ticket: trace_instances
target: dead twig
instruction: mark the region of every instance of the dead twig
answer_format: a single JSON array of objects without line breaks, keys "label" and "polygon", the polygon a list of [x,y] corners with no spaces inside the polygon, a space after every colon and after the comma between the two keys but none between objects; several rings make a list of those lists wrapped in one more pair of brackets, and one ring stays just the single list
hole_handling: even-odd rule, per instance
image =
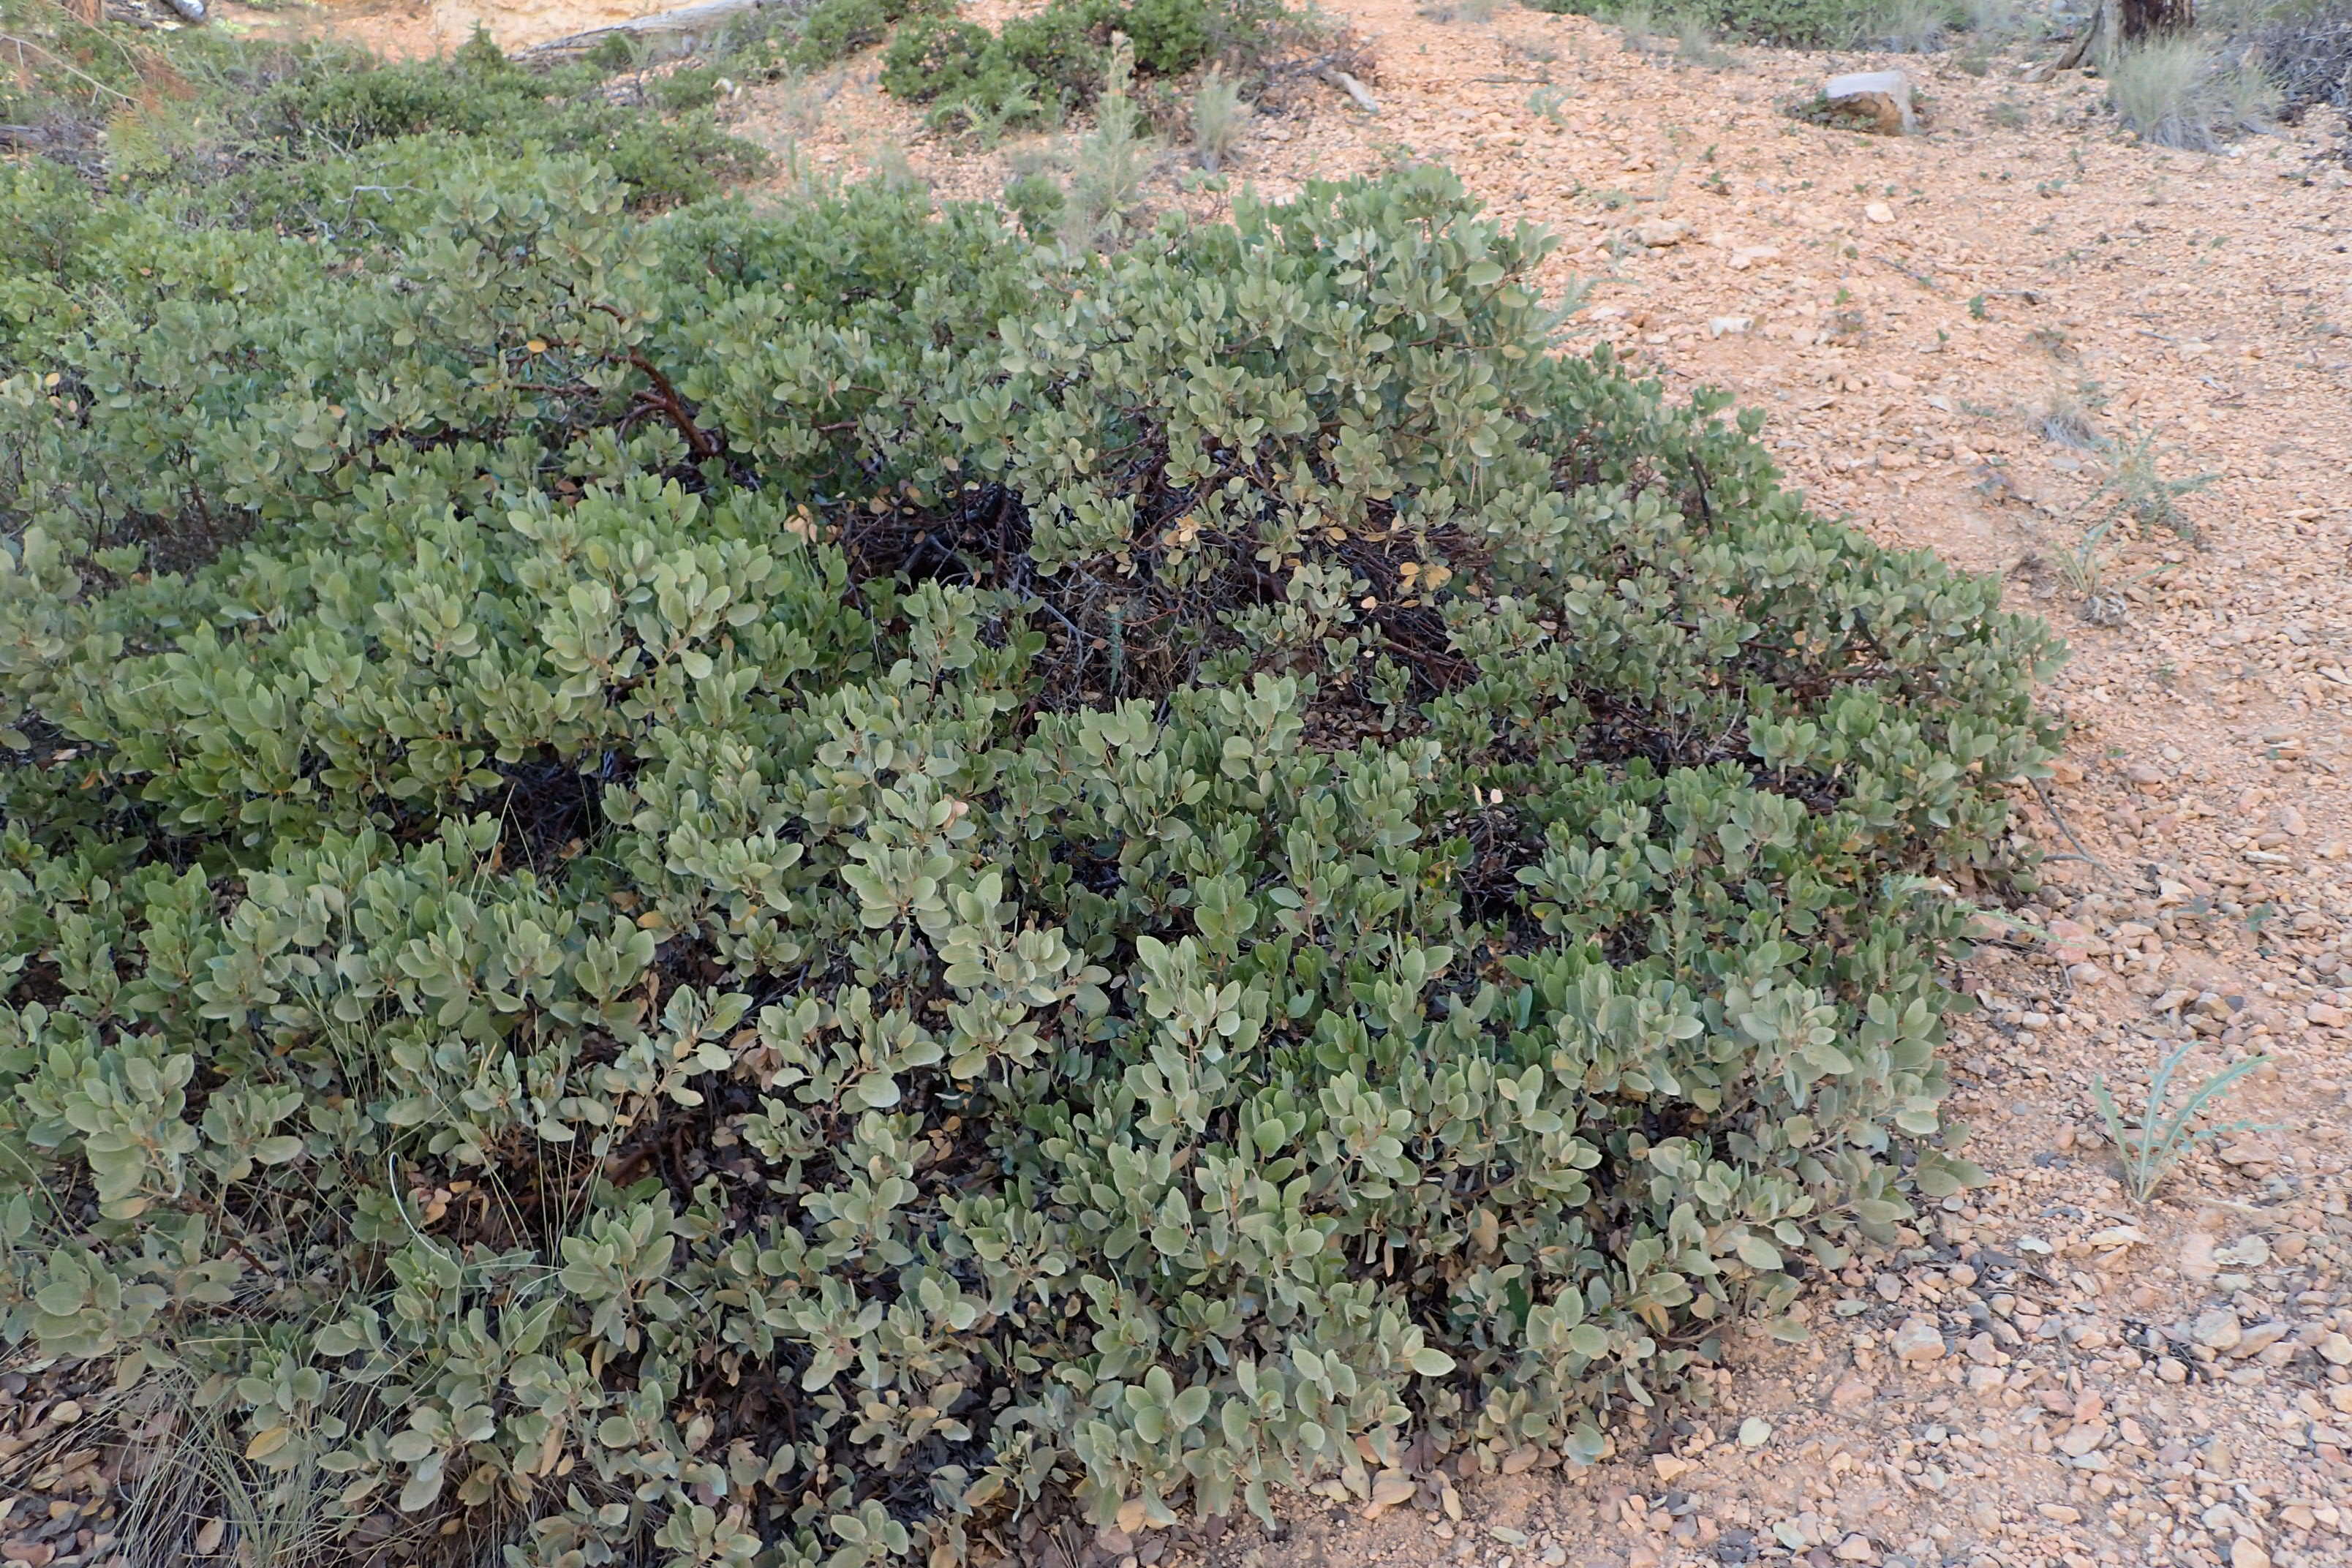
[{"label": "dead twig", "polygon": [[2104,870],[2108,868],[2083,845],[2056,806],[2042,780],[2029,779],[2045,811],[2058,826],[2082,859]]}]

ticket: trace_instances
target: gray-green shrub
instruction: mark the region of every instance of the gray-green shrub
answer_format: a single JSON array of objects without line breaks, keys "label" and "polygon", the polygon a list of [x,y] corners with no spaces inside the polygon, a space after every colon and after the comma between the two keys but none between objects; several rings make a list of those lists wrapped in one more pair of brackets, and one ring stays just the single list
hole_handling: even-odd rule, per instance
[{"label": "gray-green shrub", "polygon": [[343,237],[235,229],[18,169],[0,171],[0,234],[40,236],[0,279],[0,1323],[9,1340],[143,1376],[127,1398],[201,1400],[257,1496],[323,1472],[333,1529],[384,1510],[540,1563],[854,1564],[1001,1555],[1024,1518],[1270,1508],[1272,1488],[1395,1463],[1409,1436],[1477,1462],[1599,1456],[1612,1413],[1665,1395],[1743,1319],[1789,1323],[1803,1278],[1969,1179],[1942,1111],[1940,963],[1967,920],[1948,888],[2014,874],[2002,784],[2051,750],[2031,691],[2054,645],[1975,580],[1808,513],[1720,394],[1675,405],[1608,359],[1557,356],[1534,273],[1550,241],[1486,222],[1440,171],[1328,185],[1108,260],[1013,244],[994,207],[930,210],[905,185],[635,220],[610,175],[576,157],[378,148]]}]

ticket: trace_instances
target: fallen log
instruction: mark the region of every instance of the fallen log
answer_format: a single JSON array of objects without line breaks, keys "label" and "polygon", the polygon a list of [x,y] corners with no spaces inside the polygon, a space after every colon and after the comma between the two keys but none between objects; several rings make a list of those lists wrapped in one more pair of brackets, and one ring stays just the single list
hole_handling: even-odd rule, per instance
[{"label": "fallen log", "polygon": [[633,18],[533,45],[516,52],[516,58],[529,60],[562,60],[583,56],[614,37],[640,38],[665,45],[672,55],[690,54],[709,45],[730,21],[749,13],[795,4],[793,0],[704,0],[700,4]]}]

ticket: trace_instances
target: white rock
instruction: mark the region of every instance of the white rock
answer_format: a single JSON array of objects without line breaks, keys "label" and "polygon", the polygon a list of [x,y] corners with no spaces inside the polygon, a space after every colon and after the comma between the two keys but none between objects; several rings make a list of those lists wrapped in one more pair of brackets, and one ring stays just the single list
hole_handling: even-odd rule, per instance
[{"label": "white rock", "polygon": [[1896,1330],[1892,1339],[1891,1347],[1897,1358],[1907,1363],[1922,1363],[1941,1358],[1948,1350],[1943,1335],[1934,1323],[1923,1317],[1912,1317]]},{"label": "white rock", "polygon": [[2242,1360],[2256,1355],[2276,1344],[2286,1337],[2291,1325],[2282,1320],[2271,1320],[2246,1327],[2231,1353]]},{"label": "white rock", "polygon": [[1885,134],[1906,134],[1917,127],[1913,107],[1910,83],[1903,72],[1891,70],[1844,74],[1830,78],[1823,83],[1822,95],[1833,108],[1869,114],[1874,121],[1874,130]]},{"label": "white rock", "polygon": [[2215,1250],[2214,1258],[2217,1264],[2233,1268],[2257,1268],[2269,1262],[2272,1255],[2268,1242],[2259,1235],[2250,1235],[2236,1242]]},{"label": "white rock", "polygon": [[2077,1424],[2059,1438],[2056,1447],[2070,1457],[2079,1458],[2095,1451],[2110,1435],[2110,1430],[2103,1420]]},{"label": "white rock", "polygon": [[1727,335],[1745,335],[1753,325],[1753,318],[1747,316],[1722,316],[1710,319],[1706,324],[1710,339],[1718,339]]},{"label": "white rock", "polygon": [[2242,1327],[2234,1312],[2226,1308],[2214,1308],[2200,1315],[2192,1324],[2191,1332],[2195,1342],[2219,1352],[2226,1352],[2235,1347],[2242,1338]]},{"label": "white rock", "polygon": [[1864,211],[1865,219],[1874,224],[1892,224],[1895,220],[1895,214],[1887,203],[1874,201],[1865,205]]},{"label": "white rock", "polygon": [[1660,217],[1643,219],[1633,229],[1634,237],[1643,245],[1654,248],[1670,247],[1680,243],[1690,236],[1690,225],[1683,220]]}]

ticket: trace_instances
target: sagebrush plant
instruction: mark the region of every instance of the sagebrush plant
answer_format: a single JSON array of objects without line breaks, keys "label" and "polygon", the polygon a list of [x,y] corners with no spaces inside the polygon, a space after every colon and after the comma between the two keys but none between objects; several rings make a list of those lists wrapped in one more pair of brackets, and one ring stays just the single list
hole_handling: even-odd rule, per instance
[{"label": "sagebrush plant", "polygon": [[1737,56],[1721,46],[1713,30],[1705,21],[1692,15],[1684,15],[1676,19],[1676,58],[1686,63],[1712,69],[1728,68],[1739,63]]},{"label": "sagebrush plant", "polygon": [[1866,33],[1899,52],[1927,53],[1940,48],[1955,19],[1949,0],[1883,0],[1866,22]]},{"label": "sagebrush plant", "polygon": [[161,1475],[126,1552],[180,1561],[206,1517],[229,1521],[220,1552],[361,1561],[394,1531],[403,1561],[813,1566],[994,1560],[1058,1511],[1153,1526],[1331,1477],[1361,1494],[1415,1444],[1485,1468],[1597,1458],[1617,1415],[1666,1396],[1743,1321],[1802,1332],[1801,1282],[1969,1181],[1937,1057],[1967,890],[2032,879],[2004,799],[2056,740],[2032,693],[2058,648],[1979,580],[1808,513],[1722,394],[1672,401],[1609,358],[1559,355],[1536,276],[1550,240],[1488,221],[1441,170],[1328,184],[1108,257],[1016,242],[995,205],[938,208],[905,182],[639,217],[612,172],[577,153],[409,137],[336,155],[334,227],[252,226],[202,189],[104,191],[50,163],[0,168],[0,1331],[110,1372],[133,1425],[185,1407],[227,1438]]},{"label": "sagebrush plant", "polygon": [[1144,132],[1130,90],[1133,76],[1133,50],[1124,35],[1115,35],[1104,89],[1095,103],[1095,125],[1075,142],[1069,160],[1069,173],[1058,222],[1063,243],[1076,257],[1118,242],[1141,216],[1143,190],[1163,151],[1158,140]]},{"label": "sagebrush plant", "polygon": [[2199,1146],[2257,1125],[2245,1121],[2210,1125],[2200,1121],[2208,1108],[2218,1105],[2242,1079],[2272,1059],[2258,1054],[2231,1063],[2192,1089],[2178,1106],[2170,1105],[2172,1079],[2199,1046],[2192,1040],[2164,1058],[2153,1072],[2144,1106],[2128,1121],[2122,1115],[2104,1078],[2094,1080],[2093,1096],[2110,1140],[2117,1151],[2119,1170],[2126,1190],[2135,1202],[2146,1204],[2167,1178]]},{"label": "sagebrush plant", "polygon": [[2100,68],[2107,81],[2108,101],[2118,121],[2142,140],[2156,145],[2209,151],[2229,136],[2265,128],[2283,101],[2259,58],[2221,47],[2196,33],[2152,38],[2110,50]]},{"label": "sagebrush plant", "polygon": [[1254,112],[1239,85],[1213,69],[1204,77],[1190,100],[1190,125],[1195,157],[1207,171],[1216,174],[1243,139]]}]

